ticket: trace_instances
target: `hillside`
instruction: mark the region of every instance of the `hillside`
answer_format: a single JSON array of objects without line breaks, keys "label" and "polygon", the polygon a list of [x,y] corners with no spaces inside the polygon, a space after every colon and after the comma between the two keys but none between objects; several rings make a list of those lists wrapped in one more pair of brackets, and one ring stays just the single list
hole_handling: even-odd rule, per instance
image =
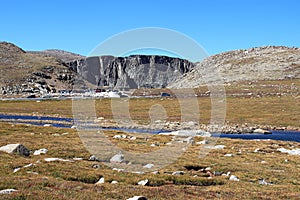
[{"label": "hillside", "polygon": [[26,52],[20,48],[13,44],[5,42],[0,42],[0,87],[2,95],[26,95],[35,94],[40,95],[45,94],[50,92],[54,92],[60,89],[70,89],[75,73],[66,65],[60,60],[54,57],[50,56],[42,55],[34,53]]},{"label": "hillside", "polygon": [[211,56],[202,61],[203,62],[196,63],[196,67],[190,72],[181,77],[169,85],[170,88],[192,88],[204,85],[208,82],[214,82],[217,74],[219,74],[221,80],[225,82],[242,81],[269,80],[296,79],[300,78],[300,48],[292,48],[281,46],[266,46],[264,47],[260,47],[243,50],[238,50],[226,52]]},{"label": "hillside", "polygon": [[64,51],[65,50],[51,49],[47,49],[49,50],[39,51],[28,51],[28,53],[37,54],[37,55],[53,57],[58,59],[64,62],[69,62],[75,60],[84,59],[85,57],[81,55],[70,52]]}]

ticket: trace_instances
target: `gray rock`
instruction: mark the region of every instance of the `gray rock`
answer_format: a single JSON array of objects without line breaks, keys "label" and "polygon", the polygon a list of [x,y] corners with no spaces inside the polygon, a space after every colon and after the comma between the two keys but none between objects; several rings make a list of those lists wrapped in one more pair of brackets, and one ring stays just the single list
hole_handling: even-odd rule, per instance
[{"label": "gray rock", "polygon": [[45,154],[49,151],[45,148],[44,148],[34,151],[33,155],[38,155]]},{"label": "gray rock", "polygon": [[124,161],[124,155],[122,154],[117,154],[113,156],[110,160],[111,163],[120,163]]},{"label": "gray rock", "polygon": [[100,169],[101,168],[100,165],[96,164],[95,164],[91,167],[95,169]]},{"label": "gray rock", "polygon": [[104,177],[101,177],[98,181],[98,182],[94,183],[97,185],[106,183],[105,182],[105,181]]},{"label": "gray rock", "polygon": [[194,67],[193,63],[186,60],[164,56],[140,55],[135,55],[127,57],[119,57],[107,56],[91,57],[67,63],[72,69],[84,77],[84,79],[95,85],[104,86],[108,86],[115,89],[122,88],[160,88],[165,87],[176,78],[189,71]]},{"label": "gray rock", "polygon": [[173,175],[183,175],[185,173],[182,171],[176,171],[171,174]]},{"label": "gray rock", "polygon": [[258,128],[260,129],[257,129],[253,130],[253,133],[266,134],[271,134],[271,132],[267,130],[265,130]]},{"label": "gray rock", "polygon": [[147,198],[143,196],[135,196],[133,197],[132,197],[126,200],[147,200]]},{"label": "gray rock", "polygon": [[146,180],[142,180],[137,183],[139,185],[145,186],[149,181],[148,179],[144,179]]},{"label": "gray rock", "polygon": [[0,194],[9,194],[17,191],[18,190],[12,189],[2,189],[4,190],[0,190]]},{"label": "gray rock", "polygon": [[229,180],[234,181],[240,181],[238,177],[234,175],[231,175],[229,179]]},{"label": "gray rock", "polygon": [[17,153],[23,156],[29,156],[30,154],[30,152],[24,145],[20,144],[10,144],[0,147],[0,151],[4,151],[4,152],[12,154],[13,153]]},{"label": "gray rock", "polygon": [[89,159],[89,161],[97,161],[97,159],[95,155],[91,155]]},{"label": "gray rock", "polygon": [[142,167],[145,168],[150,169],[151,168],[155,165],[150,163],[148,164],[147,164],[144,166]]},{"label": "gray rock", "polygon": [[213,149],[223,149],[227,146],[223,145],[217,145],[215,146],[204,146],[204,148]]},{"label": "gray rock", "polygon": [[260,185],[272,185],[272,183],[270,182],[268,182],[264,179],[259,179],[259,181],[258,181]]}]

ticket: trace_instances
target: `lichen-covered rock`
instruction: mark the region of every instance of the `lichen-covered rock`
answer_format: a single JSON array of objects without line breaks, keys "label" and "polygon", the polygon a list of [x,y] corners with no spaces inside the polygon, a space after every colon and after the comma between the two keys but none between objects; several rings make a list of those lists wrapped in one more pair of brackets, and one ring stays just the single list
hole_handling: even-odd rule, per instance
[{"label": "lichen-covered rock", "polygon": [[10,144],[0,147],[0,151],[1,151],[12,154],[13,153],[17,153],[23,156],[29,156],[30,154],[30,152],[24,145],[20,144]]}]

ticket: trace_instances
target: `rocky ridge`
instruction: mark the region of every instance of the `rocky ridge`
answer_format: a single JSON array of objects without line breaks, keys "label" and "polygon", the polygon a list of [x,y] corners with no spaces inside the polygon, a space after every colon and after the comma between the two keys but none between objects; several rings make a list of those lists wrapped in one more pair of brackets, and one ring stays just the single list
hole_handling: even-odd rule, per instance
[{"label": "rocky ridge", "polygon": [[264,80],[296,79],[300,78],[300,48],[292,48],[281,46],[266,46],[264,47],[258,47],[245,50],[238,50],[226,52],[211,56],[200,62],[196,63],[196,67],[190,72],[185,74],[167,86],[171,88],[194,88],[208,83],[221,82],[247,81]]},{"label": "rocky ridge", "polygon": [[86,57],[81,55],[69,52],[63,50],[55,49],[47,49],[49,50],[39,51],[26,51],[29,53],[45,56],[52,57],[56,58],[62,61],[63,62],[70,62],[70,61],[83,59]]},{"label": "rocky ridge", "polygon": [[2,95],[9,96],[16,96],[20,95],[24,96],[33,95],[41,96],[49,93],[53,93],[59,90],[64,89],[71,89],[74,78],[76,73],[71,70],[64,62],[59,59],[50,56],[27,52],[13,44],[6,42],[0,42],[0,91]]}]

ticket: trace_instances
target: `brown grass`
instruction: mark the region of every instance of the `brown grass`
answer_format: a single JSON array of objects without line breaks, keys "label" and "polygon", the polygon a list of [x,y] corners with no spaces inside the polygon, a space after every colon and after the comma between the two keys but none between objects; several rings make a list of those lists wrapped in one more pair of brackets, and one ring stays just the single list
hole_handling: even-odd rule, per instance
[{"label": "brown grass", "polygon": [[[203,158],[199,158],[199,145],[192,146],[174,163],[160,170],[160,174],[154,174],[148,173],[140,175],[126,172],[117,172],[96,161],[88,161],[90,154],[84,147],[75,130],[71,129],[61,129],[49,127],[40,127],[0,123],[0,133],[1,137],[0,146],[10,143],[21,143],[31,150],[46,148],[50,151],[45,155],[24,157],[17,155],[12,155],[0,152],[0,189],[15,188],[18,192],[8,195],[1,195],[0,199],[121,199],[125,199],[137,195],[144,195],[151,199],[273,199],[296,199],[300,197],[299,180],[300,167],[299,156],[293,156],[280,153],[276,149],[280,147],[289,148],[300,148],[299,143],[293,142],[269,141],[253,141],[226,139],[219,139],[217,143],[227,146],[222,150],[211,150],[209,154]],[[207,174],[200,171],[189,169],[194,166],[200,168],[211,167],[215,171],[230,172],[240,178],[240,182],[229,181],[227,177],[213,177],[209,180]],[[57,157],[67,159],[71,159],[75,157],[81,157],[85,160],[72,162],[44,162],[45,157]],[[274,183],[268,186],[258,184],[258,178],[263,178]],[[149,186],[136,186],[137,181],[149,178]],[[30,163],[34,163],[37,165],[27,168],[23,168],[14,174],[12,170]],[[99,186],[93,185],[102,176],[107,180],[105,184]],[[165,173],[184,170],[184,175],[173,176]],[[126,140],[114,141],[121,146],[125,146]],[[128,150],[136,146],[131,140],[128,144]],[[227,153],[235,154],[233,157],[223,157]],[[109,184],[113,180],[119,181],[117,185]],[[91,167],[96,164],[101,165],[98,169]],[[256,148],[261,150],[257,153],[253,153]],[[39,174],[32,174],[27,172],[36,172]],[[148,144],[142,148],[149,148]],[[113,131],[106,134],[111,135]]]}]

